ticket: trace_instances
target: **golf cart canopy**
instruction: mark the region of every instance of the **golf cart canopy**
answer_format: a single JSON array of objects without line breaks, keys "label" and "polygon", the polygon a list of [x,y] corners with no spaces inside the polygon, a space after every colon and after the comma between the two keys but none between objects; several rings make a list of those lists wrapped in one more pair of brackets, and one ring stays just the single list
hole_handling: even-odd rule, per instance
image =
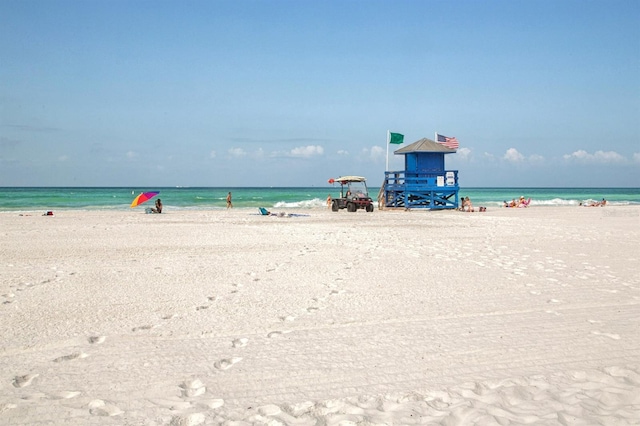
[{"label": "golf cart canopy", "polygon": [[336,182],[339,182],[343,184],[347,182],[364,182],[367,180],[363,177],[357,176],[344,176],[335,179]]}]

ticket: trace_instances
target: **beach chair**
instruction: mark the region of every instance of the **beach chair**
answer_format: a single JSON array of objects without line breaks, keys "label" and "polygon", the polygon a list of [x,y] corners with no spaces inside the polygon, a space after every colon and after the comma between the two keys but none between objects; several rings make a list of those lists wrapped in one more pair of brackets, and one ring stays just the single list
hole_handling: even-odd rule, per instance
[{"label": "beach chair", "polygon": [[269,211],[262,207],[259,207],[260,214],[263,215],[269,216],[270,215]]}]

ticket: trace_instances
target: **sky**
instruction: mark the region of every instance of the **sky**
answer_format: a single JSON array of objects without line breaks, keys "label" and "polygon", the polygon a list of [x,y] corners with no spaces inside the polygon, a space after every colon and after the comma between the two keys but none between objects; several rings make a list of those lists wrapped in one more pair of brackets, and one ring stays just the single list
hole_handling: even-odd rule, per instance
[{"label": "sky", "polygon": [[[640,2],[636,0],[471,0],[226,1],[110,0],[0,0],[0,186],[128,186],[147,187],[186,186],[228,187],[259,186],[325,186],[329,178],[345,175],[364,175],[372,187],[382,184],[388,158],[390,171],[404,170],[404,156],[392,152],[422,138],[434,139],[435,132],[458,139],[461,148],[445,157],[446,170],[458,170],[460,187],[640,187]],[[404,145],[387,145],[388,131],[404,134]]]}]

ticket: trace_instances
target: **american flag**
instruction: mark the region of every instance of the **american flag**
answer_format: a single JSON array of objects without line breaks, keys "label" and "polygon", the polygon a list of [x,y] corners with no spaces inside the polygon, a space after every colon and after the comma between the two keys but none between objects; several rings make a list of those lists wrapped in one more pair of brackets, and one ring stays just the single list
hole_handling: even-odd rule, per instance
[{"label": "american flag", "polygon": [[443,135],[437,134],[436,133],[437,138],[437,142],[451,149],[458,149],[459,145],[458,140],[454,137],[448,137]]}]

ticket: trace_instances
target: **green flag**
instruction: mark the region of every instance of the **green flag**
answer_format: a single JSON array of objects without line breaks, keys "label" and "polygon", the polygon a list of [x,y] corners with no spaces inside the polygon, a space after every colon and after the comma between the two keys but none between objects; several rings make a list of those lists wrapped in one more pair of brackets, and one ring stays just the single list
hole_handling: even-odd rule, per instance
[{"label": "green flag", "polygon": [[390,133],[390,139],[389,143],[392,144],[401,144],[403,143],[404,135],[397,133]]}]

